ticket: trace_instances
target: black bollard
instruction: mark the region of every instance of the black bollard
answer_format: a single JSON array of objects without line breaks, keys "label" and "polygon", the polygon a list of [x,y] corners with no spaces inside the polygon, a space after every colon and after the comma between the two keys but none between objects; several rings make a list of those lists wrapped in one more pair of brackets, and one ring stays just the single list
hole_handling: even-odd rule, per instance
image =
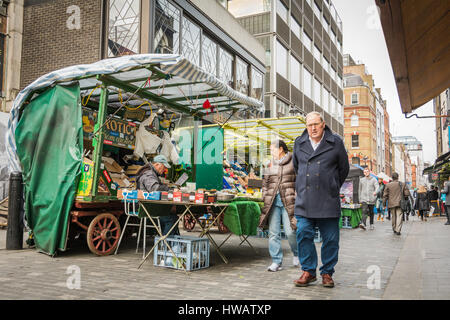
[{"label": "black bollard", "polygon": [[6,250],[18,250],[23,248],[23,225],[21,217],[21,213],[23,205],[23,193],[22,174],[19,172],[13,172],[10,176],[9,194],[8,207],[8,222],[6,242]]}]

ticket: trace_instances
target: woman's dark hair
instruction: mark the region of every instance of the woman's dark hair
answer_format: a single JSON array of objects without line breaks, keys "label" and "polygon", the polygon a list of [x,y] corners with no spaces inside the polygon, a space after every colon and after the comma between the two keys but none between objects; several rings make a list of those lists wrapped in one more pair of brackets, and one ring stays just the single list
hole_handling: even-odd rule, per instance
[{"label": "woman's dark hair", "polygon": [[279,148],[281,147],[286,154],[287,152],[288,154],[289,150],[286,144],[283,140],[276,140],[272,142],[272,145],[277,146]]}]

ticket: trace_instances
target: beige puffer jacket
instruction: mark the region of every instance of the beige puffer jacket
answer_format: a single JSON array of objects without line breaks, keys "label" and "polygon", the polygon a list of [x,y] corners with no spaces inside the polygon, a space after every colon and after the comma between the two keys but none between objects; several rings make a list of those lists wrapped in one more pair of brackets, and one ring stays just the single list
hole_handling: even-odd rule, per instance
[{"label": "beige puffer jacket", "polygon": [[295,184],[296,176],[292,161],[292,154],[288,152],[280,164],[272,162],[272,166],[265,170],[263,178],[263,187],[262,192],[263,194],[264,206],[261,211],[259,227],[263,228],[267,223],[275,197],[278,191],[280,192],[281,198],[290,220],[292,230],[296,230],[296,225],[297,221],[294,215],[295,197],[296,199],[295,190]]}]

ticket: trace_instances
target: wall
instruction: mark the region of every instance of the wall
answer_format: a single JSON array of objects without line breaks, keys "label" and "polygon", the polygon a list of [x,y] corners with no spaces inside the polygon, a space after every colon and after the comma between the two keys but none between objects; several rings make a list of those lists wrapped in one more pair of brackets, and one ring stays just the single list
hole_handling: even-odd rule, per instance
[{"label": "wall", "polygon": [[[101,39],[102,9],[101,0],[79,0],[75,2],[70,0],[47,1],[25,0],[24,7],[23,41],[21,75],[20,85],[21,89],[46,73],[71,65],[92,63],[101,59]],[[68,8],[76,3],[80,10],[79,29],[68,29],[71,21],[74,13],[67,13]]]}]

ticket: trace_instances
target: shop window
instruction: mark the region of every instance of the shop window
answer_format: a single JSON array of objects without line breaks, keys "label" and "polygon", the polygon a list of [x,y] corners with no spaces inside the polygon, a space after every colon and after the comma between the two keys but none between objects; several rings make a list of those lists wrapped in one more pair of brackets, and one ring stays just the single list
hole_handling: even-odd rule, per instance
[{"label": "shop window", "polygon": [[139,52],[140,28],[140,0],[130,0],[126,1],[116,0],[110,0],[109,5],[108,39],[108,57],[112,57],[135,54]]},{"label": "shop window", "polygon": [[182,55],[191,62],[200,67],[200,47],[201,29],[187,18],[183,16],[182,21],[182,41],[181,45]]},{"label": "shop window", "polygon": [[219,68],[219,72],[218,76],[220,80],[221,80],[231,87],[234,87],[233,82],[234,84],[233,69],[233,56],[224,49],[221,47],[219,47],[219,62],[218,60]]},{"label": "shop window", "polygon": [[248,64],[244,62],[244,61],[237,57],[236,58],[236,90],[244,94],[248,95],[249,80],[248,71]]},{"label": "shop window", "polygon": [[251,93],[251,97],[252,97],[258,100],[262,101],[263,97],[263,74],[255,69],[256,68],[252,67],[252,76],[251,87],[252,85]]},{"label": "shop window", "polygon": [[359,146],[359,135],[352,135],[352,148],[358,148]]},{"label": "shop window", "polygon": [[217,75],[217,49],[218,47],[216,43],[207,37],[203,35],[202,38],[202,67],[205,71],[210,73],[214,75]]}]

